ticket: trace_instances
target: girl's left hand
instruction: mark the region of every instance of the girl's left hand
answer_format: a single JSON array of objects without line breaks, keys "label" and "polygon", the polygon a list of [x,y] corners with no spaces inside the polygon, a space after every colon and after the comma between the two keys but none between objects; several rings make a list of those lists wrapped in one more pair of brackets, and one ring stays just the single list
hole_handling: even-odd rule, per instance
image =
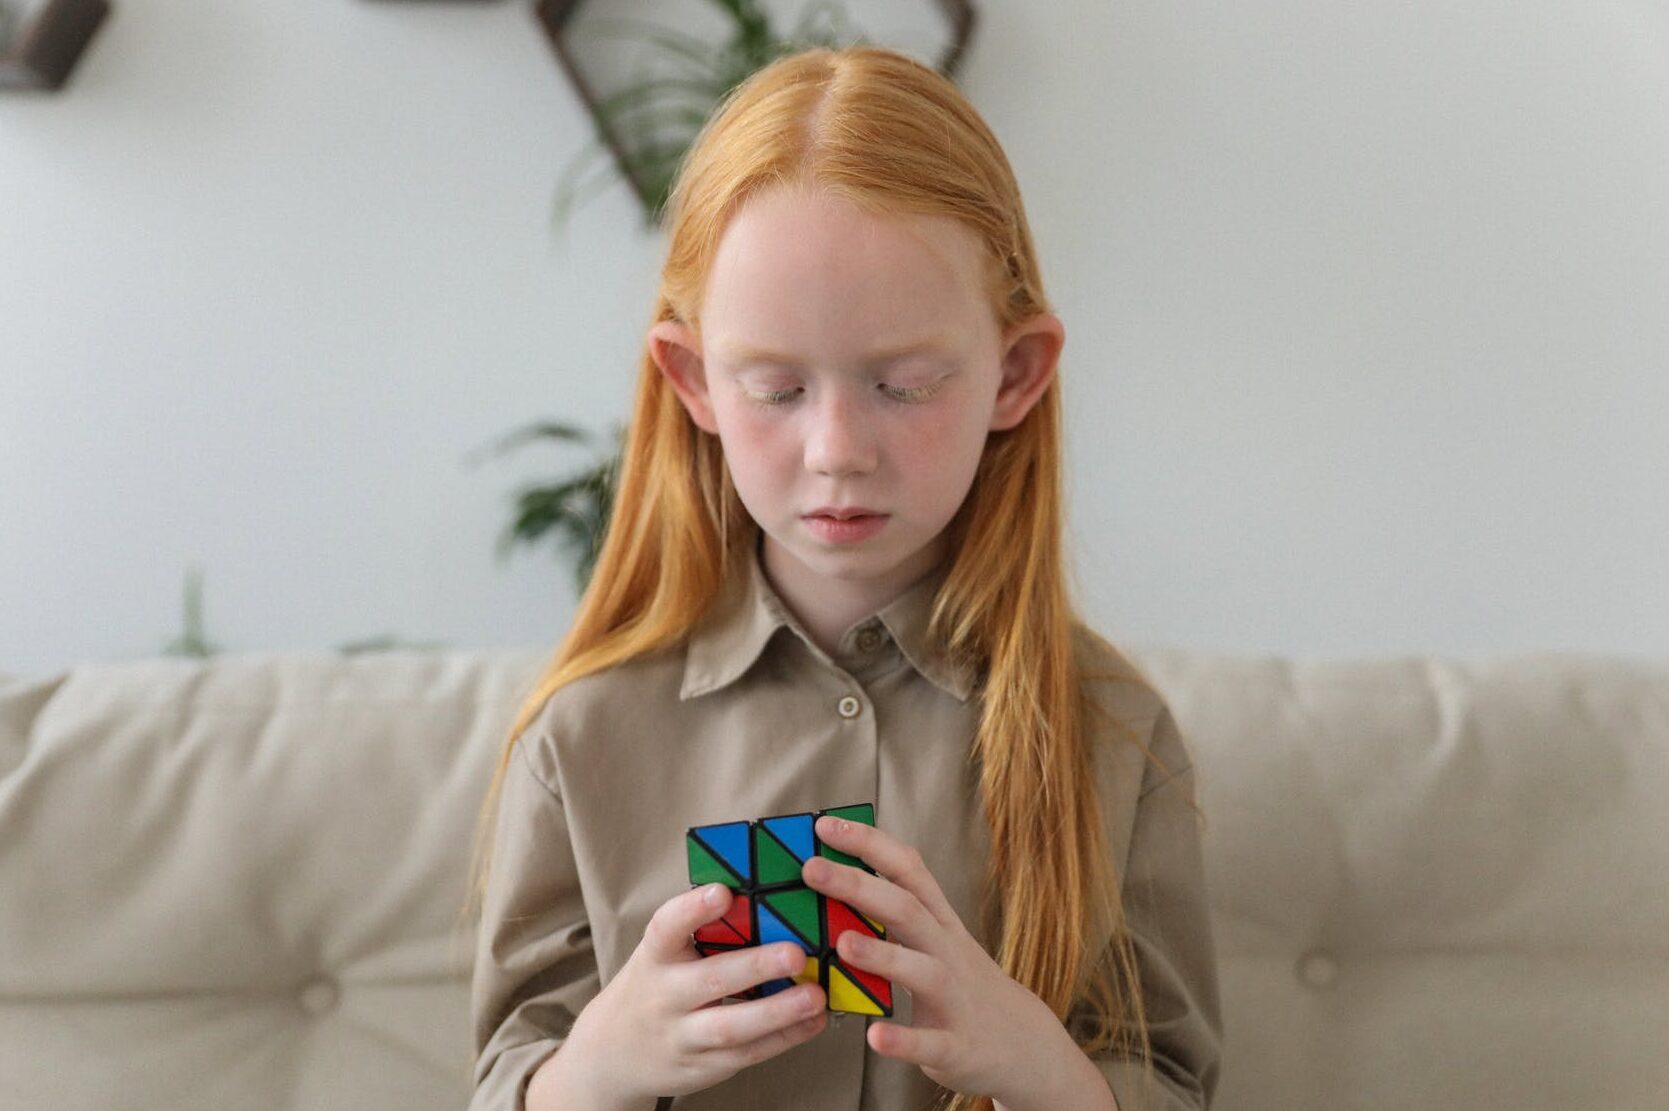
[{"label": "girl's left hand", "polygon": [[801,878],[814,890],[845,903],[887,927],[887,939],[866,938],[850,931],[841,936],[836,950],[841,959],[905,987],[911,993],[913,1025],[876,1020],[867,1031],[868,1045],[879,1054],[916,1063],[931,1080],[956,1092],[996,1097],[1022,1083],[1029,1049],[1034,1052],[1061,1024],[1038,996],[1006,974],[965,927],[925,864],[917,849],[871,826],[824,816],[816,824],[817,836],[834,848],[865,861],[878,875],[821,857],[805,862]]}]

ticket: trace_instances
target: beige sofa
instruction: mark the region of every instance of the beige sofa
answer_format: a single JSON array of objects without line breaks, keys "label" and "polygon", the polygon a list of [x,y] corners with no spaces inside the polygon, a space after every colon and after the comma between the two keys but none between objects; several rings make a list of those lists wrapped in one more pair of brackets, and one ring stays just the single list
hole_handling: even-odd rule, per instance
[{"label": "beige sofa", "polygon": [[[276,654],[83,666],[41,679],[0,678],[0,1109],[180,1111],[457,1111],[468,1102],[470,921],[459,917],[474,819],[501,736],[543,652],[392,653],[354,656]],[[1204,839],[1222,970],[1227,1046],[1217,1108],[1235,1111],[1386,1109],[1663,1111],[1669,1093],[1669,662],[1550,653],[1470,662],[1415,658],[1307,663],[1130,647],[1130,655],[1166,693],[1194,748],[1208,823]]]}]

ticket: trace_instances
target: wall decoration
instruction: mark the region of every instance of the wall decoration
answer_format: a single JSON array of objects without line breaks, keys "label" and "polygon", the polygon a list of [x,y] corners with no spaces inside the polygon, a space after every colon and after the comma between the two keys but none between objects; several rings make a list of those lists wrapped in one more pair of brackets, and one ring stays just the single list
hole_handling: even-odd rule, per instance
[{"label": "wall decoration", "polygon": [[[599,142],[570,165],[558,190],[556,221],[562,222],[578,192],[577,175],[589,157],[606,148],[638,197],[648,226],[658,225],[677,166],[710,112],[730,89],[779,56],[812,46],[837,46],[873,41],[853,28],[842,5],[829,0],[807,4],[795,29],[779,36],[763,0],[707,0],[706,9],[690,4],[655,4],[656,20],[594,18],[593,10],[630,5],[599,0],[539,0],[535,11],[560,64],[580,94],[595,125]],[[914,5],[894,2],[878,6],[893,29],[883,40],[894,46],[898,28],[909,26],[909,16],[925,16],[929,26],[936,24],[942,46],[913,50],[953,79],[973,31],[976,17],[971,0],[919,0]],[[609,68],[598,40],[606,33],[658,51],[659,66],[624,87],[609,87],[600,72]],[[708,34],[690,29],[693,15],[707,15]],[[600,184],[615,180],[606,166]]]},{"label": "wall decoration", "polygon": [[62,87],[94,33],[110,11],[109,0],[0,0],[0,89],[56,90]]}]

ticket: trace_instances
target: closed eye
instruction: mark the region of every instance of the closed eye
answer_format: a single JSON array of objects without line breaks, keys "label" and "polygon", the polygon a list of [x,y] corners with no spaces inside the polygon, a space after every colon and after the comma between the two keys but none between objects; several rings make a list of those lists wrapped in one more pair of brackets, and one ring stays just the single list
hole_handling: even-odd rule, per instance
[{"label": "closed eye", "polygon": [[898,400],[909,402],[917,402],[922,401],[929,397],[939,389],[941,382],[935,382],[929,385],[920,387],[894,387],[884,383],[880,385],[884,392]]},{"label": "closed eye", "polygon": [[[938,391],[942,384],[942,379],[925,386],[915,387],[900,387],[878,382],[877,387],[886,397],[902,402],[915,403],[923,401]],[[791,387],[777,390],[758,392],[749,390],[744,392],[749,399],[763,405],[772,406],[786,404],[803,391],[803,387]]]}]

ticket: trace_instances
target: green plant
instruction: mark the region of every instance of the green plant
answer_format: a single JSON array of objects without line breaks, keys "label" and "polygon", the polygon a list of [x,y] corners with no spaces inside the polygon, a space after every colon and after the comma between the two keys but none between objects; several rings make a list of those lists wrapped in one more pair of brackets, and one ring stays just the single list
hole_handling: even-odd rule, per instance
[{"label": "green plant", "polygon": [[652,21],[619,19],[588,21],[601,37],[633,39],[658,48],[668,67],[596,102],[597,138],[567,168],[558,186],[554,220],[562,225],[587,184],[593,187],[587,196],[614,180],[610,166],[584,184],[578,176],[596,156],[610,151],[605,125],[621,143],[620,168],[637,182],[647,200],[644,226],[659,225],[676,172],[697,133],[723,96],[758,70],[781,56],[816,46],[836,46],[869,41],[851,31],[842,6],[829,0],[808,4],[792,33],[778,38],[758,0],[708,0],[725,13],[731,28],[727,41],[717,45]]},{"label": "green plant", "polygon": [[390,634],[385,634],[337,645],[336,652],[345,655],[355,655],[374,652],[391,651],[405,649],[435,651],[444,650],[449,647],[449,643],[444,641],[404,641]]},{"label": "green plant", "polygon": [[473,454],[479,457],[481,450],[498,455],[533,442],[554,440],[564,444],[579,444],[592,450],[591,464],[550,484],[523,487],[514,497],[516,509],[512,522],[498,538],[495,551],[501,563],[518,544],[536,545],[548,534],[575,559],[573,571],[577,594],[583,594],[591,576],[613,508],[618,473],[625,442],[625,426],[616,422],[612,430],[612,447],[605,450],[603,438],[568,423],[542,421],[523,426]]},{"label": "green plant", "polygon": [[219,649],[205,638],[203,627],[202,585],[203,575],[200,566],[192,565],[188,569],[185,582],[183,604],[183,618],[184,626],[181,636],[163,647],[161,654],[194,658],[207,658],[215,654]]}]

